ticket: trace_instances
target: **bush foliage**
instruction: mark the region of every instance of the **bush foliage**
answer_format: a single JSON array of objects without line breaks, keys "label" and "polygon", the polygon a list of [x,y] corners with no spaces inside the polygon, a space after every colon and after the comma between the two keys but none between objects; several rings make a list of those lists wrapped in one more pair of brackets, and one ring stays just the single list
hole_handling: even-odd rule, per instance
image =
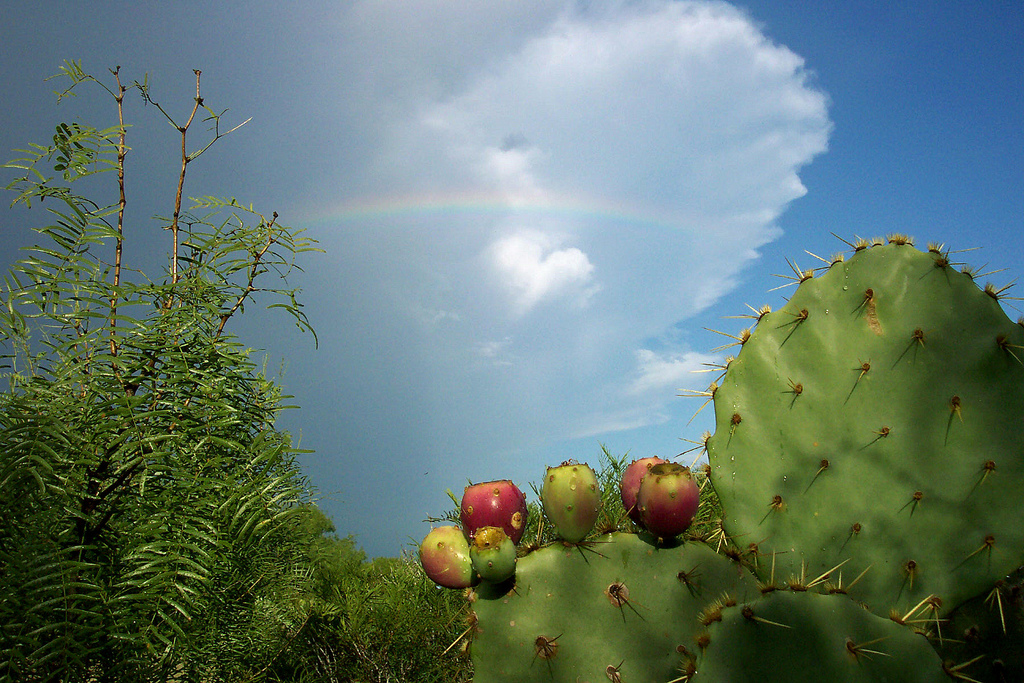
[{"label": "bush foliage", "polygon": [[[49,223],[35,229],[38,241],[7,273],[0,287],[0,375],[6,383],[0,405],[0,680],[59,681],[457,681],[469,678],[464,657],[444,655],[463,629],[461,599],[433,587],[413,556],[368,561],[351,537],[341,538],[318,508],[294,458],[298,451],[274,423],[287,400],[228,326],[256,297],[288,314],[300,328],[314,332],[285,277],[297,268],[296,258],[316,249],[312,239],[233,199],[183,199],[187,170],[224,135],[220,115],[205,104],[195,71],[196,94],[188,120],[177,122],[153,99],[147,79],[124,85],[116,68],[106,84],[68,61],[57,76],[66,83],[59,100],[90,86],[109,96],[117,123],[102,129],[76,122],[58,124],[50,144],[33,144],[5,166],[16,174],[5,188],[16,193],[12,205],[46,208]],[[169,214],[148,224],[126,220],[125,160],[129,153],[126,95],[134,91],[178,132],[182,149],[176,186],[167,187]],[[146,243],[166,233],[168,262],[161,279],[149,279],[123,259],[127,242]],[[209,124],[207,136],[187,152],[198,119]]]},{"label": "bush foliage", "polygon": [[[126,92],[136,90],[162,114],[145,81],[123,86],[117,69],[109,87],[68,61],[59,74],[68,84],[58,97],[71,96],[87,84],[98,85],[110,95],[118,123],[103,130],[79,123],[57,125],[51,144],[33,145],[5,167],[18,173],[6,188],[16,193],[14,204],[46,206],[50,223],[35,229],[40,241],[8,271],[0,291],[0,356],[7,391],[0,397],[0,591],[0,676],[33,680],[241,680],[272,665],[280,634],[302,622],[304,537],[297,533],[307,513],[310,492],[297,467],[289,435],[273,428],[285,396],[255,365],[249,350],[227,332],[227,324],[257,293],[285,309],[304,329],[310,327],[292,292],[265,278],[290,272],[296,256],[314,248],[310,240],[234,200],[200,199],[183,212],[182,193],[188,166],[221,137],[219,116],[205,105],[198,89],[189,121],[175,125],[184,151],[196,115],[205,113],[213,132],[203,146],[182,156],[177,188],[169,188],[171,215],[155,223],[169,235],[169,264],[163,279],[149,280],[122,261],[127,240],[141,240],[145,227],[125,223]],[[82,186],[101,189],[90,197],[79,193]]]}]

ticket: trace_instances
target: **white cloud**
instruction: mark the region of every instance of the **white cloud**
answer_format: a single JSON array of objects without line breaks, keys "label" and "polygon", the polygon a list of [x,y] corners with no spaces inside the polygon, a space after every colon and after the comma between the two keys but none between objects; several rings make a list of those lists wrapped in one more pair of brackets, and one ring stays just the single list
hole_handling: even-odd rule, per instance
[{"label": "white cloud", "polygon": [[[604,435],[614,432],[632,430],[663,424],[672,420],[680,403],[681,390],[698,388],[703,389],[708,383],[706,372],[709,364],[720,363],[722,358],[714,355],[694,352],[658,352],[642,347],[634,352],[634,366],[625,385],[611,390],[611,396],[622,398],[607,402],[601,409],[595,410],[577,422],[572,433],[573,438],[581,438]],[[693,404],[687,404],[685,408],[690,409]]]},{"label": "white cloud", "polygon": [[427,108],[421,122],[442,141],[442,152],[466,165],[465,170],[485,168],[499,142],[516,132],[531,142],[530,178],[547,189],[617,199],[633,205],[653,205],[689,216],[738,216],[783,204],[806,192],[794,172],[825,147],[829,127],[822,94],[809,88],[801,57],[770,42],[741,11],[719,2],[652,2],[567,13],[456,95]]},{"label": "white cloud", "polygon": [[597,413],[589,415],[572,430],[568,436],[574,439],[581,439],[605,435],[615,432],[633,430],[666,423],[671,419],[671,414],[663,410],[652,409],[648,406],[630,406],[610,414]]},{"label": "white cloud", "polygon": [[518,231],[496,241],[490,248],[491,255],[495,268],[503,282],[512,291],[516,311],[522,315],[542,301],[558,298],[565,298],[578,307],[585,307],[597,289],[593,282],[594,267],[585,253],[576,247],[557,248],[553,239],[549,235],[536,231]]},{"label": "white cloud", "polygon": [[659,395],[663,398],[682,389],[709,383],[701,378],[699,373],[708,370],[708,365],[720,360],[717,356],[695,352],[659,354],[649,349],[638,349],[636,353],[637,369],[635,378],[629,386],[627,391],[630,395],[643,396]]},{"label": "white cloud", "polygon": [[487,147],[482,150],[480,167],[481,175],[503,191],[510,206],[527,201],[545,201],[544,191],[539,187],[531,169],[542,156],[539,150],[532,148],[522,148],[518,147],[507,149],[496,147]]},{"label": "white cloud", "polygon": [[[589,278],[587,264],[601,264],[602,296],[613,310],[644,296],[639,330],[650,335],[707,307],[736,284],[738,274],[778,232],[774,222],[789,202],[806,193],[798,171],[826,148],[830,128],[826,96],[814,87],[801,57],[768,39],[744,12],[722,2],[650,1],[583,8],[566,5],[559,16],[525,33],[504,52],[481,51],[481,58],[460,86],[419,102],[412,117],[396,119],[377,163],[387,185],[442,195],[483,197],[513,213],[530,210],[528,226],[554,240],[573,233],[572,247],[551,247],[509,232],[508,215],[480,221],[475,239],[486,235],[496,275],[514,289],[518,314]],[[562,300],[577,305],[587,300],[584,287]]]},{"label": "white cloud", "polygon": [[479,342],[473,346],[473,353],[492,367],[510,367],[514,365],[514,361],[509,351],[513,341],[509,336],[501,340],[490,340]]}]

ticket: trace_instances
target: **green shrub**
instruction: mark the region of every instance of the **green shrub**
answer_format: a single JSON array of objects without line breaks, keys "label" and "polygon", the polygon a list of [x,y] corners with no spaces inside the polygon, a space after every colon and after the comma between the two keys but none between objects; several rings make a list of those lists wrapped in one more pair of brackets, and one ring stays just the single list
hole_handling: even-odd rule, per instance
[{"label": "green shrub", "polygon": [[377,558],[369,562],[352,537],[340,538],[330,533],[334,528],[327,527],[324,534],[309,547],[314,569],[313,577],[317,598],[309,611],[307,624],[274,668],[273,679],[285,681],[335,681],[455,683],[471,679],[469,663],[458,642],[465,625],[465,601],[461,594],[438,588],[426,577],[414,555],[406,554],[397,558]]},{"label": "green shrub", "polygon": [[[300,532],[310,496],[288,435],[273,426],[285,398],[227,326],[256,292],[291,313],[299,327],[310,328],[291,291],[264,280],[293,269],[295,256],[314,247],[296,231],[234,200],[200,199],[182,207],[186,168],[222,136],[219,117],[197,93],[188,123],[171,121],[181,142],[180,175],[168,191],[169,217],[147,227],[168,239],[169,262],[164,278],[150,281],[124,260],[125,249],[148,225],[126,220],[125,159],[130,147],[124,95],[135,88],[155,111],[165,114],[144,81],[124,86],[116,69],[109,87],[68,61],[59,75],[70,82],[61,99],[93,84],[110,94],[114,124],[102,129],[79,123],[57,125],[51,144],[33,145],[5,167],[18,174],[6,187],[17,195],[13,203],[46,208],[50,223],[34,228],[39,240],[0,282],[0,376],[8,385],[0,404],[0,679],[44,681],[245,680],[262,676],[303,620],[309,572],[303,562],[308,541]],[[212,134],[192,152],[185,151],[197,113],[212,124]]]}]

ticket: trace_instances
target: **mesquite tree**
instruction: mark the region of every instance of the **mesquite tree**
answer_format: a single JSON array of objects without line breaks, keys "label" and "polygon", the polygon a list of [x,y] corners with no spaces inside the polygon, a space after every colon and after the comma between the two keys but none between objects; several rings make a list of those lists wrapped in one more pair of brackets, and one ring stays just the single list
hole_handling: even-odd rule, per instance
[{"label": "mesquite tree", "polygon": [[[285,279],[299,255],[316,249],[312,239],[233,199],[183,199],[189,167],[223,135],[220,115],[205,104],[196,70],[194,101],[186,121],[176,121],[153,97],[147,80],[123,84],[117,68],[105,82],[86,74],[78,63],[66,62],[58,76],[69,82],[59,99],[88,86],[109,94],[116,123],[101,129],[78,123],[59,124],[49,145],[33,145],[6,166],[18,175],[6,186],[16,194],[13,204],[47,209],[49,224],[36,228],[40,242],[9,270],[0,287],[0,372],[8,384],[0,398],[0,679],[59,680],[244,680],[262,677],[303,629],[309,614],[304,547],[299,530],[309,497],[289,436],[273,426],[284,398],[228,327],[254,298],[283,309],[300,328],[313,330]],[[167,193],[169,216],[147,224],[126,220],[125,159],[130,154],[126,94],[139,92],[151,113],[166,117],[180,137],[180,172]],[[147,230],[166,235],[169,259],[163,276],[151,280],[122,260],[126,241],[140,239]],[[210,132],[195,146],[193,131],[205,119]]]}]

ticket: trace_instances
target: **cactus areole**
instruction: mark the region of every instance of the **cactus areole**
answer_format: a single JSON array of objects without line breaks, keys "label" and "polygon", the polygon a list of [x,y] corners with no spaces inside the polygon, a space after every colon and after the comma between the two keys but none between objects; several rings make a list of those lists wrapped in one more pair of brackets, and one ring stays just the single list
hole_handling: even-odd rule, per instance
[{"label": "cactus areole", "polygon": [[469,550],[469,545],[461,529],[454,526],[445,526],[432,529],[422,541],[419,551],[421,563],[428,577],[438,585],[449,588],[467,588],[477,583],[477,575],[473,568]]},{"label": "cactus areole", "polygon": [[468,540],[472,541],[478,529],[485,527],[500,527],[511,540],[513,544],[518,544],[524,531],[527,519],[527,506],[525,496],[511,480],[498,480],[467,486],[461,502],[460,515],[463,530]]},{"label": "cactus areole", "polygon": [[641,515],[636,503],[641,481],[653,466],[667,462],[666,460],[659,457],[648,457],[633,461],[623,472],[620,485],[620,492],[622,503],[630,518],[637,524],[642,525]]},{"label": "cactus areole", "polygon": [[696,514],[699,501],[699,489],[694,481],[689,468],[669,462],[653,466],[641,482],[637,496],[637,506],[640,511],[643,526],[654,535],[666,539],[679,535],[691,525]]}]

